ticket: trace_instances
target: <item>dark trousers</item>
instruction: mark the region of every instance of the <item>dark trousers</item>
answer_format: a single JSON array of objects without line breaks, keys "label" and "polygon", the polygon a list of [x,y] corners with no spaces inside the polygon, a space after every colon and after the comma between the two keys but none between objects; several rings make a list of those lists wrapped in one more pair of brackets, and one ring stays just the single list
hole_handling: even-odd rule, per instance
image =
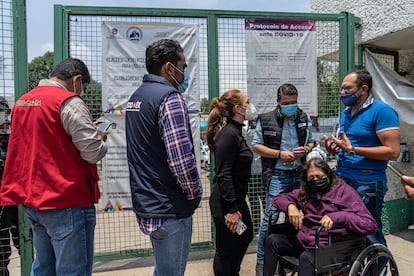
[{"label": "dark trousers", "polygon": [[216,228],[216,250],[213,264],[214,274],[217,276],[238,276],[239,274],[241,263],[249,245],[253,238],[253,227],[250,213],[246,204],[245,210],[241,210],[242,216],[242,221],[246,224],[247,228],[243,234],[239,235],[236,233],[232,233],[227,227],[224,222],[224,218],[213,217]]},{"label": "dark trousers", "polygon": [[18,217],[18,206],[0,206],[0,276],[8,276],[9,274],[7,267],[10,262],[11,251],[10,240],[12,240],[15,247],[19,250],[19,240]]},{"label": "dark trousers", "polygon": [[265,276],[273,276],[276,270],[279,256],[293,256],[299,258],[299,266],[297,269],[299,276],[311,276],[315,275],[314,270],[314,250],[305,250],[296,237],[297,236],[289,236],[281,234],[271,234],[266,238],[265,245],[264,266],[263,271]]}]

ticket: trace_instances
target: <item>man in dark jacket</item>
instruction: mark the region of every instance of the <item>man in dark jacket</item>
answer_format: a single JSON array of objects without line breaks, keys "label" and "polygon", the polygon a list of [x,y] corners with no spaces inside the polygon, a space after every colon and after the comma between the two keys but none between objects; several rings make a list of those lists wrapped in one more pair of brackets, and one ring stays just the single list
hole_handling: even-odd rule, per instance
[{"label": "man in dark jacket", "polygon": [[128,161],[129,165],[131,193],[134,212],[136,213],[140,229],[144,233],[150,235],[155,258],[154,275],[184,275],[187,260],[191,243],[192,229],[192,216],[200,201],[202,193],[202,187],[196,163],[187,108],[186,104],[181,94],[188,86],[188,75],[184,72],[187,65],[182,48],[175,40],[163,39],[148,46],[146,50],[146,66],[149,74],[144,75],[142,85],[133,93],[127,105],[126,116],[126,132]]},{"label": "man in dark jacket", "polygon": [[[303,162],[308,151],[313,147],[313,143],[307,143],[312,139],[310,130],[311,124],[310,117],[298,107],[297,103],[298,99],[298,92],[295,86],[286,82],[278,88],[277,95],[277,106],[274,110],[259,115],[252,143],[253,151],[261,156],[262,164],[262,181],[266,188],[266,205],[261,225],[258,240],[256,275],[262,275],[264,256],[264,244],[272,206],[271,204],[273,196],[290,191],[299,187],[301,176],[300,169]],[[273,219],[277,219],[276,215]]]}]

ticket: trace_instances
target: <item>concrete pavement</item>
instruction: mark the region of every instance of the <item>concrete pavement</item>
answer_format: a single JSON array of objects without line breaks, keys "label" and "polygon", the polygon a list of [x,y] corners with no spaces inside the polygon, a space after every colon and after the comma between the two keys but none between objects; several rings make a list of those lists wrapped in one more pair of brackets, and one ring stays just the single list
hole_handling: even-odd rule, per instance
[{"label": "concrete pavement", "polygon": [[[385,236],[388,246],[394,257],[397,263],[400,276],[410,276],[414,275],[414,230],[408,230]],[[152,258],[140,258],[138,259],[133,259],[116,261],[104,263],[95,263],[93,276],[152,276],[153,271],[152,262]],[[214,251],[206,251],[204,252],[192,252],[186,270],[185,276],[210,276],[214,275],[212,267],[213,260],[212,259]],[[255,266],[256,260],[255,247],[250,247],[242,263],[240,274],[242,276],[255,276]]]}]

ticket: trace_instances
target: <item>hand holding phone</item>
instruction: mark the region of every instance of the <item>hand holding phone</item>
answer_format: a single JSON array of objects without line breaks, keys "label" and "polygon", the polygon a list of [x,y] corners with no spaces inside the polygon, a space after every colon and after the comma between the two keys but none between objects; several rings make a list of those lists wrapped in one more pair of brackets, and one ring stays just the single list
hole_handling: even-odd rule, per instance
[{"label": "hand holding phone", "polygon": [[242,220],[239,220],[237,225],[236,232],[238,235],[242,235],[243,233],[247,228],[247,227],[243,222]]},{"label": "hand holding phone", "polygon": [[103,122],[99,124],[97,128],[98,131],[103,132],[107,132],[109,129],[112,123],[110,122]]}]

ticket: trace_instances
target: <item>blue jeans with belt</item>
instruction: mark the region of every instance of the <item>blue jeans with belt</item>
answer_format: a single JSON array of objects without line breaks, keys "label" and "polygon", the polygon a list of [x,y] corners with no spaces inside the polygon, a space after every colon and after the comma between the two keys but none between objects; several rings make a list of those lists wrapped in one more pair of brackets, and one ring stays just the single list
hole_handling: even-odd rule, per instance
[{"label": "blue jeans with belt", "polygon": [[73,208],[42,210],[36,210],[29,207],[25,206],[25,212],[31,222],[35,253],[35,259],[32,265],[31,276],[38,276],[69,275],[81,275],[88,276],[92,274],[93,256],[94,231],[96,223],[96,212],[94,206],[83,208]]},{"label": "blue jeans with belt", "polygon": [[387,180],[377,181],[365,181],[342,177],[342,179],[356,190],[359,194],[363,200],[368,209],[376,221],[378,226],[377,231],[375,235],[368,235],[367,238],[370,243],[380,243],[386,246],[386,241],[383,234],[382,229],[382,223],[381,218],[384,201],[384,197],[387,190]]},{"label": "blue jeans with belt", "polygon": [[[269,215],[277,209],[272,206],[272,200],[275,195],[292,191],[294,189],[299,188],[301,180],[301,173],[300,168],[293,170],[273,170],[271,182],[270,183],[266,195],[266,205],[259,233],[257,251],[257,264],[264,264],[264,248],[267,232],[269,220]],[[277,221],[279,213],[275,213],[275,214],[272,218],[272,222]]]}]

